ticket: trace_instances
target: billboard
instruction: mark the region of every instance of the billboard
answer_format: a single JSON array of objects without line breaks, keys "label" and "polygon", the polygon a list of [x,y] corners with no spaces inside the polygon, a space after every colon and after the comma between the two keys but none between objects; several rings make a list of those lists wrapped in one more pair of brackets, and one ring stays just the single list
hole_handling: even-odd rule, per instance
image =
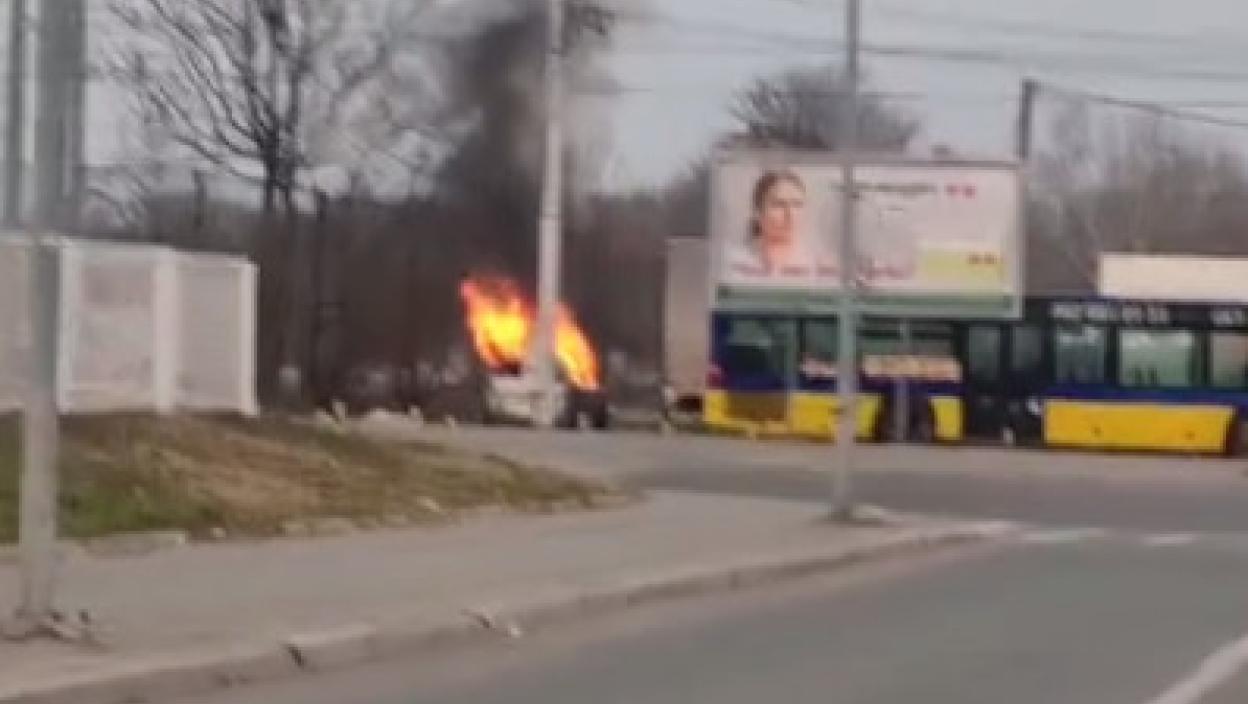
[{"label": "billboard", "polygon": [[[881,314],[996,316],[1017,314],[1021,291],[1020,220],[1022,197],[1019,174],[1013,163],[881,161],[864,163],[856,169],[858,236],[857,280],[864,310]],[[711,204],[714,298],[719,308],[793,312],[818,312],[835,307],[840,289],[841,205],[843,186],[841,167],[830,155],[737,151],[720,155],[714,167]]]}]

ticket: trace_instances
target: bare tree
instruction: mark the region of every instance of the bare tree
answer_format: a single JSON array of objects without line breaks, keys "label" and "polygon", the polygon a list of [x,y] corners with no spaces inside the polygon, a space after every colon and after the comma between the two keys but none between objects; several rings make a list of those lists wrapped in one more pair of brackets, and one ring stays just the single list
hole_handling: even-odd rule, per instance
[{"label": "bare tree", "polygon": [[379,129],[395,139],[395,132],[425,130],[431,126],[390,99],[401,94],[394,87],[411,88],[399,67],[402,55],[420,46],[418,16],[425,3],[400,0],[195,0],[116,0],[111,11],[126,31],[111,58],[115,75],[130,87],[144,126],[188,156],[261,184],[263,210],[272,212],[280,199],[289,207],[302,171],[320,165],[328,137],[336,136],[349,143],[364,138],[346,132],[359,115],[350,111],[367,98],[371,118],[384,123]]},{"label": "bare tree", "polygon": [[1098,258],[1104,252],[1223,254],[1242,254],[1248,251],[1248,241],[1243,234],[1248,226],[1248,172],[1242,159],[1217,140],[1203,139],[1178,125],[1147,115],[1115,115],[1113,119],[1097,119],[1084,104],[1063,105],[1052,122],[1052,138],[1035,159],[1030,181],[1031,288],[1040,291],[1092,291],[1095,287]]},{"label": "bare tree", "polygon": [[[754,144],[802,149],[825,150],[836,149],[840,135],[844,100],[846,96],[845,84],[832,67],[792,68],[775,75],[758,79],[736,97],[730,108],[731,115],[742,125],[743,133],[739,138]],[[858,120],[862,147],[883,151],[904,151],[919,130],[919,121],[868,93],[860,101]]]},{"label": "bare tree", "polygon": [[[834,150],[837,146],[843,112],[841,107],[846,96],[843,83],[831,67],[789,69],[775,75],[757,79],[738,94],[728,110],[740,125],[740,131],[724,135],[717,143],[717,148],[750,147],[778,147],[812,150]],[[660,201],[669,233],[694,234],[705,232],[709,201],[710,161],[702,157],[675,177],[662,191]],[[868,93],[859,100],[859,134],[863,148],[885,152],[904,152],[920,129],[920,121]]]},{"label": "bare tree", "polygon": [[[398,166],[397,177],[415,181],[428,166],[429,147],[442,139],[423,101],[437,94],[419,57],[431,46],[420,18],[429,1],[419,0],[114,0],[110,12],[121,30],[108,58],[112,75],[128,88],[156,159],[190,163],[233,175],[259,189],[264,221],[251,247],[262,269],[261,314],[270,323],[261,328],[261,364],[269,371],[280,354],[282,364],[298,367],[309,313],[305,304],[310,268],[298,232],[301,205],[315,189],[314,177],[327,168],[349,172],[345,182],[383,162]],[[279,206],[286,226],[272,226]],[[396,179],[395,168],[384,175]]]}]

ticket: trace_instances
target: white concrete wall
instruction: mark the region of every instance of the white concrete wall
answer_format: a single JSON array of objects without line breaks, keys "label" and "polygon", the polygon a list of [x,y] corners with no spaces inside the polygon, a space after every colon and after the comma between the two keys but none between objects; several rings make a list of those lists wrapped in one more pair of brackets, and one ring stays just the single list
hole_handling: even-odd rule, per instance
[{"label": "white concrete wall", "polygon": [[[63,411],[88,413],[130,410],[174,411],[180,409],[255,414],[255,270],[249,262],[236,258],[176,252],[167,248],[69,240],[59,243],[58,399]],[[20,237],[0,243],[0,409],[17,407],[22,386],[24,350],[26,244]]]}]

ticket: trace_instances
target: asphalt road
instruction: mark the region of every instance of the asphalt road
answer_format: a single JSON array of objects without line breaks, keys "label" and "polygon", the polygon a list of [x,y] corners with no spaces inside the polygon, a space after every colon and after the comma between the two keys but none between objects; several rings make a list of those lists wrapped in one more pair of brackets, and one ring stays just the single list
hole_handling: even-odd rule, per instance
[{"label": "asphalt road", "polygon": [[[859,500],[899,510],[965,517],[1001,519],[1053,526],[1088,526],[1156,532],[1248,532],[1248,481],[1236,477],[1223,483],[1166,484],[1110,482],[1095,478],[1004,475],[1000,476],[883,469],[862,472],[855,478]],[[678,468],[637,474],[633,481],[646,488],[771,497],[807,501],[824,501],[830,485],[827,474],[807,469],[724,467],[718,468]]]},{"label": "asphalt road", "polygon": [[[1248,462],[1168,456],[1123,456],[969,448],[866,447],[859,452],[861,467],[856,483],[860,500],[900,510],[954,516],[1000,519],[1055,526],[1093,526],[1152,532],[1248,532]],[[829,490],[828,469],[834,457],[830,446],[795,443],[762,443],[708,437],[629,434],[546,434],[515,430],[463,429],[453,432],[427,428],[420,437],[456,443],[642,487],[757,496],[817,502],[825,500]]]},{"label": "asphalt road", "polygon": [[[313,678],[201,700],[200,704],[755,704],[1002,704],[1226,704],[1248,702],[1248,680],[1223,667],[1212,680],[1198,666],[1248,631],[1243,585],[1248,584],[1248,538],[1208,538],[1180,545],[1157,545],[1118,533],[1065,539],[1037,534],[1006,545],[851,571],[832,578],[620,613],[611,617],[440,656]],[[1188,686],[1194,696],[1165,699]]]}]

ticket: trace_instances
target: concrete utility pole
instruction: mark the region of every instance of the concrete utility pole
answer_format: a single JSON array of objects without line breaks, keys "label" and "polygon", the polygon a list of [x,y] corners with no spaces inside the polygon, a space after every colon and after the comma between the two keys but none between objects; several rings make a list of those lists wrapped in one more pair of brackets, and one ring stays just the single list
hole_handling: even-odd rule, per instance
[{"label": "concrete utility pole", "polygon": [[1016,132],[1016,155],[1020,163],[1024,163],[1029,160],[1031,151],[1035,104],[1040,88],[1039,82],[1031,78],[1026,78],[1022,81],[1021,89],[1018,120]]},{"label": "concrete utility pole", "polygon": [[910,380],[908,376],[910,369],[908,361],[913,358],[912,322],[908,319],[899,322],[900,351],[899,358],[907,361],[900,365],[897,374],[894,392],[894,435],[896,443],[904,444],[909,442],[910,422]]},{"label": "concrete utility pole", "polygon": [[20,637],[59,632],[53,614],[57,520],[59,426],[57,392],[58,255],[53,244],[44,239],[67,223],[71,215],[69,158],[74,127],[82,122],[73,115],[75,81],[86,80],[82,72],[74,70],[74,57],[81,53],[80,43],[85,41],[85,24],[79,21],[82,0],[44,0],[40,7],[38,42],[39,80],[36,149],[36,197],[30,244],[29,334],[27,350],[28,378],[23,419],[23,464],[20,492],[19,551],[21,566],[21,600],[11,634]]},{"label": "concrete utility pole", "polygon": [[853,477],[856,445],[858,377],[857,342],[857,323],[858,253],[856,243],[857,216],[856,167],[859,136],[859,117],[861,0],[847,0],[845,21],[846,49],[844,74],[845,92],[842,109],[840,145],[843,185],[841,211],[839,336],[837,385],[839,400],[839,423],[836,439],[837,463],[833,475],[831,501],[832,516],[837,519],[851,519],[854,508]]},{"label": "concrete utility pole", "polygon": [[556,333],[560,292],[563,215],[563,137],[565,25],[566,0],[548,0],[548,46],[545,71],[546,107],[545,159],[539,222],[537,303],[538,307],[533,362],[538,391],[536,420],[540,427],[551,428],[555,425],[558,366],[556,355]]},{"label": "concrete utility pole", "polygon": [[86,133],[85,128],[88,66],[87,57],[87,8],[85,0],[72,0],[68,3],[66,24],[67,30],[66,41],[68,53],[66,147],[66,180],[60,227],[72,234],[80,228],[86,192]]},{"label": "concrete utility pole", "polygon": [[23,200],[23,176],[25,153],[27,54],[27,0],[10,0],[11,10],[9,32],[7,89],[5,163],[5,184],[3,208],[3,223],[6,228],[16,228],[21,224]]}]

